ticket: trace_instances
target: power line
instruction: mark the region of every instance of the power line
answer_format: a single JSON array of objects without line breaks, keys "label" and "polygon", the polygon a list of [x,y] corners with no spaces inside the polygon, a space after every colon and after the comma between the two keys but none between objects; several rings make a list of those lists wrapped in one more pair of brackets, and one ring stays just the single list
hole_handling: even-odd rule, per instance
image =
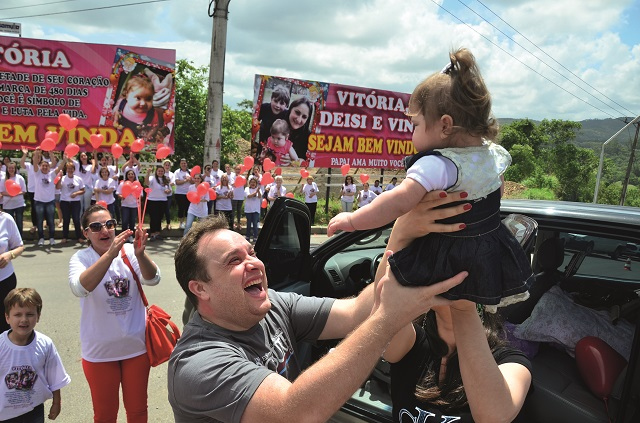
[{"label": "power line", "polygon": [[30,7],[36,7],[54,4],[65,3],[75,1],[79,1],[77,0],[59,0],[57,1],[56,1],[45,3],[29,5],[16,6],[3,8],[0,8],[0,11],[7,10],[22,9]]},{"label": "power line", "polygon": [[[576,78],[601,95],[624,110],[630,113],[634,116],[637,114],[628,109],[624,106],[618,103],[577,75],[545,51],[507,22],[487,6],[479,0],[475,0],[479,3],[501,21],[535,47],[541,52]],[[510,39],[546,65],[580,89],[614,110],[619,113],[620,112],[577,85],[545,62],[523,47],[509,36],[505,34],[497,28],[490,22],[485,19],[467,5],[458,0],[473,12]]]},{"label": "power line", "polygon": [[436,2],[435,0],[430,0],[435,4],[471,30],[475,32],[486,40],[523,65],[546,80],[567,93],[577,99],[592,107],[609,116],[614,119],[621,120],[619,117],[616,117],[581,98],[570,92],[566,89],[548,78],[522,61],[494,42],[486,36],[482,34],[444,7]]},{"label": "power line", "polygon": [[85,9],[81,9],[66,11],[56,12],[22,16],[8,17],[2,19],[22,19],[27,18],[49,16],[65,14],[83,12],[90,11],[103,10],[115,8],[140,5],[154,3],[170,1],[172,0],[148,0],[132,3],[123,4],[108,6],[98,7]]}]

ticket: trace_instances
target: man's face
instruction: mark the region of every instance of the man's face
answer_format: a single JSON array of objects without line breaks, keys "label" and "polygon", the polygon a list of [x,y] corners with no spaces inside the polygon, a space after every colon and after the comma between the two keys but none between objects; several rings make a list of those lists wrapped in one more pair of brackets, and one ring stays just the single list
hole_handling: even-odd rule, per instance
[{"label": "man's face", "polygon": [[[252,246],[241,234],[224,229],[205,235],[200,241],[198,247],[198,256],[207,257],[206,261],[210,282],[206,283],[198,282],[202,287],[202,291],[196,294],[199,298],[199,310],[210,310],[210,315],[205,317],[222,327],[232,330],[247,330],[263,319],[271,307],[267,291],[267,282],[264,264],[256,257]],[[203,306],[202,302],[208,303]]]},{"label": "man's face", "polygon": [[214,171],[218,171],[219,169],[219,163],[217,161],[213,161],[215,162],[212,162],[212,170]]}]

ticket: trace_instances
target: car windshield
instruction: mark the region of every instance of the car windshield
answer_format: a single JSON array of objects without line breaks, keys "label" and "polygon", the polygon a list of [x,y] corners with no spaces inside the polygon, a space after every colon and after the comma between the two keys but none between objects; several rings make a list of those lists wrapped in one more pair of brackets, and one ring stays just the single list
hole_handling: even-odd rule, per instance
[{"label": "car windshield", "polygon": [[565,239],[565,258],[560,270],[565,272],[565,276],[576,275],[608,280],[617,280],[638,283],[640,289],[640,277],[638,272],[633,272],[633,267],[637,266],[640,255],[637,245],[616,239],[592,236],[573,233],[560,233],[559,237]]}]

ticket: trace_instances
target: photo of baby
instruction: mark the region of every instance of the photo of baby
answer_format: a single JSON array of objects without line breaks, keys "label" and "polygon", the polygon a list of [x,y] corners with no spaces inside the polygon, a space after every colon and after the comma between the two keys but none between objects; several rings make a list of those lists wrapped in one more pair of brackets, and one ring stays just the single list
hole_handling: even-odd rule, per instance
[{"label": "photo of baby", "polygon": [[141,138],[148,142],[170,145],[175,104],[174,91],[173,67],[167,63],[156,62],[152,59],[119,49],[116,55],[112,72],[113,85],[107,93],[107,97],[100,125],[113,126],[123,136],[129,132],[129,138]]}]

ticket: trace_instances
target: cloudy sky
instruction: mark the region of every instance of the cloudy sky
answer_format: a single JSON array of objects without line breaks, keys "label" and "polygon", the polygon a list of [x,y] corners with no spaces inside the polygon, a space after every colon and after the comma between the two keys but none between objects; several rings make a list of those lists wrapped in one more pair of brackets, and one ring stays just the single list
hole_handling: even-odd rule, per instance
[{"label": "cloudy sky", "polygon": [[[421,79],[444,66],[449,49],[462,46],[470,48],[475,55],[493,96],[495,116],[503,118],[553,118],[577,120],[639,115],[640,106],[640,0],[322,0],[231,0],[229,10],[224,102],[234,107],[240,100],[253,98],[253,77],[258,73],[405,92],[410,92]],[[0,20],[22,23],[23,37],[177,49],[177,57],[201,66],[209,63],[212,26],[208,13],[209,0],[1,0]]]}]

